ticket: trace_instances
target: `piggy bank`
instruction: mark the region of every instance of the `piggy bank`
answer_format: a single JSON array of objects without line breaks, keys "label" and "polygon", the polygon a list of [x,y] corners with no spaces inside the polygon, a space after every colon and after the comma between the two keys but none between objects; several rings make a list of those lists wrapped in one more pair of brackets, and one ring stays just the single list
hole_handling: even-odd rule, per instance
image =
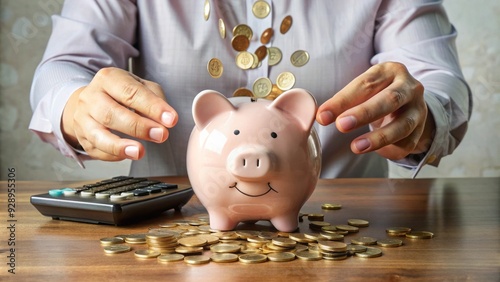
[{"label": "piggy bank", "polygon": [[321,167],[321,156],[319,140],[313,126],[316,110],[316,100],[304,89],[291,89],[277,97],[274,101],[244,97],[227,98],[220,93],[210,90],[202,91],[195,97],[192,110],[195,126],[190,136],[187,152],[187,170],[189,179],[195,193],[208,212],[211,228],[218,230],[233,230],[239,222],[253,222],[261,220],[269,220],[277,230],[288,232],[298,229],[298,212],[314,190],[318,179]]}]

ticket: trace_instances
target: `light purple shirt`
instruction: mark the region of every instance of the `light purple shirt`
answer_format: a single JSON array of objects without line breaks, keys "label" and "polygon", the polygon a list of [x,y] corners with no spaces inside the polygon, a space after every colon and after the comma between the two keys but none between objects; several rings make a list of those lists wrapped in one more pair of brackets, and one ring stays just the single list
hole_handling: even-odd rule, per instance
[{"label": "light purple shirt", "polygon": [[[31,106],[35,110],[29,127],[43,140],[52,144],[64,154],[81,162],[89,157],[81,152],[77,152],[63,139],[60,127],[62,112],[69,96],[77,89],[88,84],[99,69],[111,66],[127,69],[129,57],[133,57],[133,72],[145,79],[160,83],[169,101],[179,114],[179,122],[171,131],[169,139],[163,145],[145,141],[146,157],[132,163],[131,174],[137,176],[174,175],[186,175],[186,148],[189,135],[194,125],[191,114],[192,101],[196,94],[205,89],[217,90],[229,97],[239,86],[251,89],[254,81],[260,77],[267,77],[274,81],[280,72],[291,71],[296,77],[295,87],[306,89],[313,94],[320,105],[372,65],[388,61],[402,62],[425,87],[425,99],[437,125],[434,140],[428,152],[420,155],[411,155],[397,163],[416,171],[426,163],[437,165],[442,157],[452,153],[465,134],[471,109],[471,95],[460,69],[455,46],[456,30],[449,22],[440,1],[380,0],[346,1],[332,1],[266,0],[271,6],[271,12],[265,19],[257,19],[251,11],[255,0],[237,1],[210,1],[211,11],[208,21],[204,19],[204,0],[186,0],[88,1],[66,0],[61,15],[53,16],[53,31],[42,61],[35,74],[31,94]],[[346,134],[340,133],[334,125],[324,126],[315,124],[322,146],[322,177],[387,177],[387,161],[374,153],[356,155],[350,151],[350,142],[356,137],[369,130],[368,126]],[[275,66],[269,66],[266,57],[259,68],[251,70],[240,70],[235,63],[236,52],[231,48],[232,28],[241,22],[249,25],[254,33],[248,50],[253,51],[260,46],[260,34],[270,26],[276,32],[267,47],[275,46],[281,49],[284,59]],[[215,79],[207,73],[207,62],[214,57],[220,59],[225,67],[221,78]],[[310,61],[304,67],[295,67],[289,62],[290,55],[298,49],[308,51]],[[279,32],[281,21],[288,14],[294,19],[291,29],[284,35]],[[219,37],[218,19],[223,19],[227,30],[226,39]]]}]

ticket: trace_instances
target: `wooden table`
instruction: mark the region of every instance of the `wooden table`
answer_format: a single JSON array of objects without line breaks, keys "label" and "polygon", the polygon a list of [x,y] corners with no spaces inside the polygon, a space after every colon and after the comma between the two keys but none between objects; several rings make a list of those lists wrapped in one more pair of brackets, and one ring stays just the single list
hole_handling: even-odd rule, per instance
[{"label": "wooden table", "polygon": [[[154,259],[137,259],[132,252],[115,255],[106,255],[98,239],[114,235],[145,232],[150,227],[176,219],[189,218],[206,212],[197,199],[193,198],[180,212],[169,211],[157,217],[145,220],[139,224],[121,227],[61,221],[42,216],[29,202],[30,195],[44,193],[50,188],[66,186],[61,182],[17,181],[15,197],[16,205],[14,222],[8,222],[7,211],[7,181],[1,182],[1,213],[0,280],[11,279],[18,281],[148,281],[156,280],[167,281],[311,281],[356,280],[363,279],[385,281],[414,280],[429,281],[500,281],[500,178],[469,178],[464,179],[420,179],[410,180],[392,179],[350,179],[320,180],[314,193],[302,209],[303,213],[325,213],[325,221],[335,224],[345,224],[350,217],[368,220],[371,224],[356,234],[346,236],[345,243],[358,236],[371,236],[377,238],[388,238],[384,229],[394,226],[407,226],[417,230],[432,231],[436,236],[432,239],[404,239],[404,245],[397,248],[383,248],[383,257],[365,259],[354,257],[339,261],[315,261],[267,262],[258,264],[228,263],[211,263],[203,265],[189,265],[183,262],[163,264]],[[321,211],[321,203],[340,203],[344,207],[340,210]],[[15,275],[8,272],[11,253],[15,254]],[[300,225],[300,232],[311,232],[306,218]],[[7,238],[15,238],[15,251],[11,252]],[[258,222],[257,228],[269,229],[268,222]],[[186,182],[186,178],[171,178],[164,180]],[[147,247],[137,245],[136,249]]]}]

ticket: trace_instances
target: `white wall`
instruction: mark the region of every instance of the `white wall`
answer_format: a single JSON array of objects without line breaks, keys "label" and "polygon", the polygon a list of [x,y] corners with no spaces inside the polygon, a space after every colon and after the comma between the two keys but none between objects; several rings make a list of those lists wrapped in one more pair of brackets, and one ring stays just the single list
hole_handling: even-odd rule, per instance
[{"label": "white wall", "polygon": [[[34,70],[40,60],[51,29],[50,15],[60,11],[63,0],[0,0],[0,23],[1,27],[0,46],[0,179],[7,179],[7,167],[16,167],[18,179],[64,180],[95,179],[128,173],[129,162],[110,163],[98,162],[86,162],[87,169],[83,170],[75,163],[63,157],[50,146],[42,142],[27,130],[31,114],[29,103],[29,91]],[[499,31],[500,27],[500,2],[496,0],[469,1],[465,0],[450,0],[444,2],[450,18],[459,32],[457,45],[465,75],[474,93],[474,111],[466,138],[453,155],[444,159],[439,168],[425,167],[418,177],[459,177],[500,176],[500,116],[498,112],[500,108],[500,77],[498,69],[500,62],[498,54],[500,43]],[[408,172],[391,167],[391,177],[409,177]]]}]

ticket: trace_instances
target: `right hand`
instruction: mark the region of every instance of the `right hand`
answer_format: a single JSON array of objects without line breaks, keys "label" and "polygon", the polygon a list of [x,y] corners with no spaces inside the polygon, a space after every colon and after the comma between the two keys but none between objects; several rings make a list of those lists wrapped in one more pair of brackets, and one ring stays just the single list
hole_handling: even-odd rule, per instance
[{"label": "right hand", "polygon": [[95,159],[110,161],[119,161],[125,159],[137,160],[144,156],[144,146],[136,140],[121,138],[110,131],[114,130],[139,139],[160,143],[164,142],[168,137],[169,133],[168,128],[172,127],[177,123],[178,117],[177,113],[165,100],[165,96],[160,86],[156,83],[142,79],[124,70],[116,68],[102,68],[94,77],[90,84],[75,91],[68,101],[63,112],[62,123],[61,127],[65,140],[74,147],[81,147],[90,156]]}]

